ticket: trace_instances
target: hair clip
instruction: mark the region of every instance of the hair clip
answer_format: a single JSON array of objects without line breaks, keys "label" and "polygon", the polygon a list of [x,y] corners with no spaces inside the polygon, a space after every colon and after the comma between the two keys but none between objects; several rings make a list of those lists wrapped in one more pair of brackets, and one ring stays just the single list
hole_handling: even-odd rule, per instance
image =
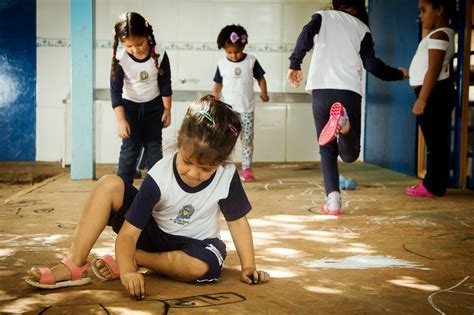
[{"label": "hair clip", "polygon": [[113,58],[116,58],[116,50],[114,50],[112,54]]},{"label": "hair clip", "polygon": [[230,38],[231,42],[235,44],[239,39],[241,43],[245,44],[247,39],[247,35],[241,35],[239,38],[239,36],[236,32],[232,32],[230,36]]},{"label": "hair clip", "polygon": [[208,120],[209,120],[214,126],[215,122],[212,116],[207,112],[203,110],[199,110],[198,113],[200,115]]},{"label": "hair clip", "polygon": [[229,123],[228,126],[230,130],[234,135],[235,136],[237,137],[238,135],[238,131],[233,125]]},{"label": "hair clip", "polygon": [[155,47],[154,45],[151,49],[151,53],[154,54],[155,54]]}]

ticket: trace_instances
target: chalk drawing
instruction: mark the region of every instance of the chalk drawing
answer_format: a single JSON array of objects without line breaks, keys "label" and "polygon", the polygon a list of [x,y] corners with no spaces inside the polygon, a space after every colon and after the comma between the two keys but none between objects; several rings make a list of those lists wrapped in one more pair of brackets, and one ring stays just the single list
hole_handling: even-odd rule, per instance
[{"label": "chalk drawing", "polygon": [[[467,292],[451,291],[454,289],[458,287],[468,280],[468,279],[473,278],[470,276],[466,276],[465,278],[456,284],[449,288],[438,291],[431,294],[428,298],[428,300],[432,307],[440,314],[444,315],[446,313],[443,311],[438,307],[436,305],[434,301],[434,296],[440,293],[445,292],[455,293],[468,295],[470,296],[474,296],[474,293]],[[470,287],[471,290],[474,290],[474,287]]]},{"label": "chalk drawing", "polygon": [[427,218],[411,219],[411,216],[407,215],[404,215],[400,216],[393,217],[389,216],[366,216],[367,218],[370,222],[378,224],[378,225],[391,224],[395,225],[396,224],[402,224],[422,226],[436,226],[437,224],[433,222],[429,221],[429,219]]},{"label": "chalk drawing", "polygon": [[319,268],[342,269],[364,269],[383,268],[390,267],[413,268],[418,269],[429,270],[429,268],[422,268],[420,264],[415,263],[399,259],[394,258],[390,256],[376,256],[358,255],[356,256],[352,256],[341,259],[333,259],[325,258],[318,260],[304,261],[301,265],[311,268]]},{"label": "chalk drawing", "polygon": [[[455,220],[458,222],[462,225],[469,227],[471,227],[474,222],[474,218],[462,218],[457,216],[456,215]],[[466,222],[467,221],[469,222]]]},{"label": "chalk drawing", "polygon": [[188,308],[186,309],[226,305],[227,304],[233,304],[245,301],[246,299],[243,295],[232,292],[223,292],[221,293],[215,293],[169,299],[165,300],[148,297],[135,303],[128,301],[127,302],[97,303],[66,305],[49,306],[44,308],[38,314],[47,314],[50,312],[56,314],[63,313],[68,313],[75,308],[80,314],[80,311],[88,313],[91,311],[95,311],[99,313],[104,310],[107,314],[119,313],[125,309],[132,313],[134,310],[139,311],[146,309],[152,309],[154,314],[168,314],[169,310],[173,308]]},{"label": "chalk drawing", "polygon": [[41,236],[35,237],[27,237],[11,234],[7,234],[3,235],[6,239],[1,240],[0,243],[3,247],[16,247],[28,250],[29,251],[41,251],[45,252],[56,251],[62,250],[53,244],[56,243],[64,237],[64,235],[57,234],[55,235],[50,235],[42,237]]}]

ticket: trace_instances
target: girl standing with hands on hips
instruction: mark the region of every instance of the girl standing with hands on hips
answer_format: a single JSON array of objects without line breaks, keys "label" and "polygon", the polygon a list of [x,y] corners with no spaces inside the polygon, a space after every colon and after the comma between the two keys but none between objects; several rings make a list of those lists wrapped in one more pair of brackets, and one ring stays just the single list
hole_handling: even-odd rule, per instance
[{"label": "girl standing with hands on hips", "polygon": [[[50,268],[32,268],[29,272],[31,277],[25,280],[31,285],[46,289],[88,284],[91,280],[86,271],[91,267],[96,276],[105,280],[119,279],[132,297],[139,299],[145,298],[145,283],[143,274],[138,272],[138,266],[144,267],[179,281],[199,283],[218,281],[226,255],[226,245],[220,238],[219,215],[223,214],[236,248],[241,264],[241,281],[248,284],[257,284],[269,281],[269,273],[257,270],[251,229],[246,217],[251,207],[240,180],[235,165],[226,162],[234,147],[241,130],[240,120],[228,105],[208,95],[193,103],[188,109],[178,133],[177,142],[177,152],[160,160],[148,171],[139,190],[118,175],[106,175],[100,179],[90,195],[75,233],[69,253],[62,263]],[[115,245],[116,260],[109,255],[96,258],[89,264],[87,258],[94,244],[107,224],[118,234]]]},{"label": "girl standing with hands on hips", "polygon": [[361,98],[362,98],[361,77],[362,67],[380,79],[390,81],[408,78],[408,71],[403,68],[396,69],[389,66],[375,56],[374,45],[368,24],[368,16],[365,6],[365,0],[332,0],[333,10],[324,10],[316,12],[300,34],[293,52],[290,57],[288,80],[293,87],[298,87],[303,79],[301,64],[307,52],[314,47],[305,90],[312,93],[312,101],[313,115],[320,147],[321,162],[327,199],[320,211],[325,214],[337,215],[341,213],[341,197],[339,187],[339,174],[337,162],[338,155],[344,162],[353,162],[357,160],[360,150]]},{"label": "girl standing with hands on hips", "polygon": [[253,88],[255,77],[260,88],[260,100],[267,103],[269,99],[267,92],[267,84],[264,76],[265,72],[260,65],[257,59],[252,55],[244,53],[244,49],[248,42],[248,35],[246,30],[240,25],[228,25],[221,30],[218,36],[217,41],[218,49],[224,48],[226,56],[218,61],[217,69],[214,78],[214,82],[213,93],[215,97],[231,105],[238,114],[241,120],[242,126],[242,132],[240,137],[242,145],[242,167],[241,178],[245,181],[254,181],[255,179],[251,166],[253,155],[253,149],[255,105],[256,101]]},{"label": "girl standing with hands on hips", "polygon": [[114,28],[114,37],[110,87],[112,103],[118,125],[118,134],[122,141],[118,166],[118,175],[122,177],[128,182],[133,183],[135,168],[142,146],[144,149],[145,167],[149,170],[156,162],[162,158],[162,129],[168,127],[171,122],[171,97],[172,93],[171,82],[170,63],[166,52],[158,52],[152,26],[143,16],[134,12],[127,12],[119,16]]},{"label": "girl standing with hands on hips", "polygon": [[414,88],[417,98],[412,110],[418,124],[421,128],[427,148],[426,163],[426,175],[420,184],[406,189],[406,195],[417,197],[445,196],[449,178],[449,158],[450,150],[449,143],[451,120],[451,113],[454,107],[454,87],[449,75],[450,61],[454,54],[454,32],[450,25],[450,18],[454,8],[455,0],[419,0],[418,4],[420,20],[424,29],[430,31],[419,44],[410,66],[410,85]]}]

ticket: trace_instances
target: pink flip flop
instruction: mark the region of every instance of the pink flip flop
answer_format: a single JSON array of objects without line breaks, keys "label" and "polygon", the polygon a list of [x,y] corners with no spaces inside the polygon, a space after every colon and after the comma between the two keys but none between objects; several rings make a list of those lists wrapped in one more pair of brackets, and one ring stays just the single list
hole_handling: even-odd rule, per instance
[{"label": "pink flip flop", "polygon": [[91,265],[88,263],[81,267],[74,265],[71,261],[65,258],[60,262],[68,268],[71,273],[71,280],[61,281],[57,282],[51,269],[52,268],[42,267],[37,268],[40,273],[40,277],[39,281],[34,280],[31,278],[24,279],[27,283],[33,286],[44,289],[55,289],[65,287],[79,286],[87,284],[91,282],[91,279],[88,277],[83,277],[84,272],[91,268]]},{"label": "pink flip flop", "polygon": [[340,123],[340,118],[344,116],[345,112],[345,109],[341,103],[337,102],[331,106],[330,113],[330,117],[327,123],[323,129],[319,137],[319,145],[323,146],[335,139],[337,135],[340,131],[342,127]]},{"label": "pink flip flop", "polygon": [[406,193],[408,196],[417,197],[433,197],[434,195],[430,192],[427,189],[422,182],[421,183],[415,186],[407,187],[406,192]]},{"label": "pink flip flop", "polygon": [[[103,255],[105,256],[98,257],[93,260],[91,264],[91,268],[95,276],[100,279],[105,281],[110,280],[112,280],[120,278],[120,275],[118,266],[115,259],[110,255]],[[111,273],[113,275],[110,277],[105,277],[100,271],[96,264],[97,260],[102,260]]]}]

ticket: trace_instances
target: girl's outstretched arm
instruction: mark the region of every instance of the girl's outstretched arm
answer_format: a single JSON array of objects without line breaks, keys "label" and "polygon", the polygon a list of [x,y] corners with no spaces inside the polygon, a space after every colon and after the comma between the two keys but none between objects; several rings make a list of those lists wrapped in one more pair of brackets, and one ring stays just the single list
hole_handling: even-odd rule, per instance
[{"label": "girl's outstretched arm", "polygon": [[254,246],[253,243],[252,232],[246,217],[246,215],[235,221],[226,221],[241,262],[241,281],[250,284],[264,283],[270,280],[270,275],[266,272],[257,270],[255,262]]},{"label": "girl's outstretched arm", "polygon": [[143,275],[138,272],[135,260],[136,244],[141,232],[142,231],[125,220],[116,239],[115,248],[117,263],[119,267],[120,277],[122,284],[132,297],[138,300],[145,298],[145,283]]}]

